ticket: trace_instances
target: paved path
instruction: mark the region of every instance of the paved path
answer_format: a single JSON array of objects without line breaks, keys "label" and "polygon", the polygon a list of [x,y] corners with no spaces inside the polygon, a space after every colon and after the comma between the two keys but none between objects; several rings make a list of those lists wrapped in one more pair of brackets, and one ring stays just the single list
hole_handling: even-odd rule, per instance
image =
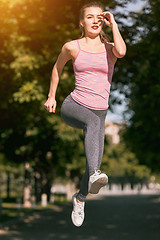
[{"label": "paved path", "polygon": [[98,200],[88,200],[86,203],[86,216],[84,224],[78,228],[72,225],[70,218],[72,207],[70,203],[64,206],[63,209],[57,209],[56,211],[50,210],[46,212],[42,215],[36,214],[6,228],[0,232],[0,239],[5,240],[64,240],[129,240],[160,240],[160,197],[156,196],[109,196]]}]

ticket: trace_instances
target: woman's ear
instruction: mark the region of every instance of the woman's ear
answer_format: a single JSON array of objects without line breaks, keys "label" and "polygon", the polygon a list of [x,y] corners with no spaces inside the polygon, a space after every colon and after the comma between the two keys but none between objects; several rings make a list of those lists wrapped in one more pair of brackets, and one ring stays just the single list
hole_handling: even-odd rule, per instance
[{"label": "woman's ear", "polygon": [[79,26],[84,27],[84,25],[81,19],[80,24],[81,25]]}]

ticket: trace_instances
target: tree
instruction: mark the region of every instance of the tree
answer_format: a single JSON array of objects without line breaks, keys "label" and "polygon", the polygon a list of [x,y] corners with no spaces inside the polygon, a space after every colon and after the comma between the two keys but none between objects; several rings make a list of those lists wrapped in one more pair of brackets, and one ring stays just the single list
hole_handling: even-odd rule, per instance
[{"label": "tree", "polygon": [[143,165],[139,165],[139,162],[134,153],[128,149],[125,142],[123,141],[122,136],[124,132],[124,129],[121,134],[121,140],[119,144],[113,144],[108,140],[108,136],[106,137],[106,141],[108,141],[108,145],[105,144],[104,153],[102,164],[102,169],[106,172],[109,177],[109,183],[117,183],[122,185],[122,188],[125,183],[130,183],[132,188],[133,188],[134,184],[141,183],[141,184],[146,183],[150,180],[150,170],[147,166]]},{"label": "tree", "polygon": [[140,163],[148,165],[153,171],[159,171],[160,167],[160,151],[159,144],[160,140],[159,127],[160,117],[158,109],[160,108],[160,101],[159,97],[160,93],[160,69],[159,67],[160,63],[159,56],[160,46],[159,42],[160,30],[160,22],[159,17],[160,11],[159,6],[159,2],[154,0],[149,0],[148,3],[140,13],[131,13],[134,25],[130,26],[131,32],[131,37],[129,41],[130,47],[130,51],[127,58],[128,63],[123,70],[125,69],[128,77],[130,78],[129,83],[130,87],[128,97],[129,95],[129,109],[132,114],[125,138],[128,143],[128,145],[135,153]]}]

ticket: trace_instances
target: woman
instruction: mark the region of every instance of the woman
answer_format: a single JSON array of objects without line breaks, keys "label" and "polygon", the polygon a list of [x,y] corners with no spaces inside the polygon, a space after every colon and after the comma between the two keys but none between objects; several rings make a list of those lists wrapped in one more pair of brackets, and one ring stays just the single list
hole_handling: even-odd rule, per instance
[{"label": "woman", "polygon": [[[74,194],[72,198],[73,202],[73,210],[71,215],[72,221],[75,226],[81,226],[84,220],[84,210],[85,200],[88,193],[95,194],[99,192],[100,188],[106,185],[108,181],[107,175],[99,170],[103,154],[105,129],[105,118],[107,113],[110,88],[114,68],[117,58],[122,58],[126,53],[126,47],[113,16],[110,12],[104,10],[100,2],[91,2],[83,6],[80,11],[80,19],[79,23],[82,31],[82,35],[80,39],[75,40],[65,43],[62,48],[61,52],[53,68],[48,99],[44,105],[49,112],[55,113],[56,105],[55,95],[61,73],[66,62],[72,59],[75,76],[75,89],[65,99],[61,107],[61,116],[65,123],[75,128],[83,129],[84,137],[84,146],[86,157],[86,171],[82,178],[81,184],[79,192]],[[102,29],[104,22],[107,26],[112,28],[114,42],[111,44]]]}]

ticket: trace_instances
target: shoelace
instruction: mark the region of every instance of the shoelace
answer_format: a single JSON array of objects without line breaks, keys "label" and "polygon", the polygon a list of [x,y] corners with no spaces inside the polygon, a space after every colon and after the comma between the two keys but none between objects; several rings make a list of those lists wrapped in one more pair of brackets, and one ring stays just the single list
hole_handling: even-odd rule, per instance
[{"label": "shoelace", "polygon": [[81,218],[83,213],[83,208],[84,208],[83,204],[77,204],[75,211],[76,212],[78,213]]},{"label": "shoelace", "polygon": [[100,175],[101,171],[99,170],[95,170],[95,173],[93,175],[95,176]]}]

